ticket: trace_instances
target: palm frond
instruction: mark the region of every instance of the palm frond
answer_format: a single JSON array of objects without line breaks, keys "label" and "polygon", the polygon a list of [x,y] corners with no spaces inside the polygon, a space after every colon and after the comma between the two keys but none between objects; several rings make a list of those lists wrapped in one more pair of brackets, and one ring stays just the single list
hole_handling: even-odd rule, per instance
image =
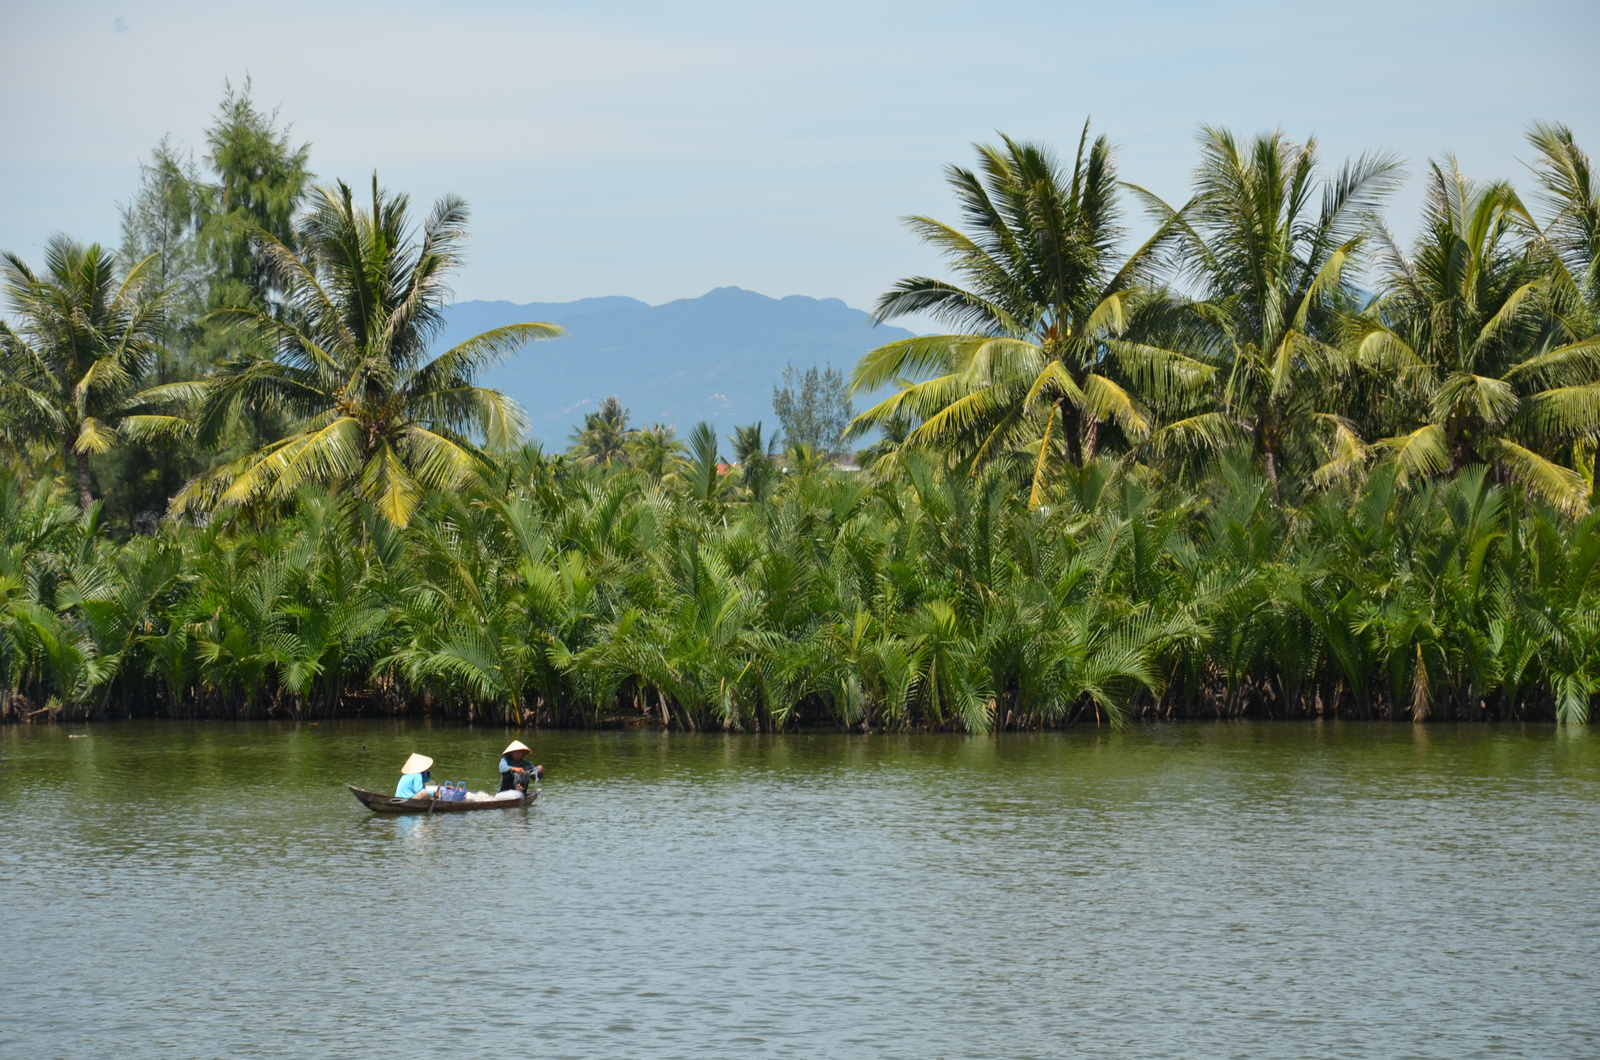
[{"label": "palm frond", "polygon": [[1508,439],[1500,438],[1494,441],[1492,448],[1495,458],[1508,467],[1514,477],[1532,492],[1542,497],[1560,510],[1571,512],[1579,510],[1588,502],[1588,486],[1580,475]]},{"label": "palm frond", "polygon": [[1398,470],[1397,481],[1404,483],[1414,477],[1425,477],[1440,473],[1450,466],[1450,456],[1444,431],[1435,424],[1427,424],[1405,435],[1380,439],[1375,445],[1391,452],[1393,460]]}]

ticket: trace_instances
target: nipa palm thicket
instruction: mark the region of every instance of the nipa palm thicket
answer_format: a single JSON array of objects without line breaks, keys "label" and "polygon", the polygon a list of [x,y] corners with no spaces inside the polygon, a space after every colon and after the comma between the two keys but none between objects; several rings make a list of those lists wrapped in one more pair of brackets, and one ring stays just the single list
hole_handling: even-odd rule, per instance
[{"label": "nipa palm thicket", "polygon": [[558,479],[534,458],[530,475],[483,481],[467,494],[429,494],[406,528],[309,486],[267,529],[181,527],[119,544],[101,534],[94,516],[50,499],[48,484],[0,483],[0,674],[11,713],[263,716],[418,710],[465,719],[588,726],[630,717],[685,728],[776,729],[809,722],[847,727],[988,729],[1157,716],[1557,717],[1582,721],[1600,681],[1599,515],[1575,518],[1474,468],[1405,488],[1391,465],[1291,512],[1272,502],[1272,483],[1243,463],[1227,469],[1209,493],[1167,492],[1098,460],[1049,508],[1029,509],[1017,479],[997,469],[973,475],[912,451],[893,480],[823,470],[784,477],[762,502],[748,502],[726,477],[707,495],[653,483],[645,473],[567,466]]}]

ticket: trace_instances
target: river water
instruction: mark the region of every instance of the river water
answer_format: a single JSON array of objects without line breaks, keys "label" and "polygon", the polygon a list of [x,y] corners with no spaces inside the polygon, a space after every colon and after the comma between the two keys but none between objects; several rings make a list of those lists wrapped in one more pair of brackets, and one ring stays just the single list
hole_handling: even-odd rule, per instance
[{"label": "river water", "polygon": [[547,770],[542,797],[529,809],[432,818],[379,818],[355,803],[342,783],[388,789],[412,749],[436,757],[435,776],[489,787],[507,732],[331,721],[317,726],[150,723],[0,729],[0,1057],[684,1057],[1571,1057],[1599,1055],[1600,734],[1543,727],[1239,723],[1007,737],[524,733]]}]

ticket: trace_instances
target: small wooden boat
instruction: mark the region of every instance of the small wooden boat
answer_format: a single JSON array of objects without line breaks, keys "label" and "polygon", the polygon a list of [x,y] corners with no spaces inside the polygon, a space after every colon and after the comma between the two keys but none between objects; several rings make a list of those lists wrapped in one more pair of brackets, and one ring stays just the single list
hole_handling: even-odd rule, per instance
[{"label": "small wooden boat", "polygon": [[539,789],[533,789],[519,799],[500,799],[449,801],[424,798],[399,798],[346,785],[357,800],[372,811],[383,814],[434,814],[455,813],[479,810],[504,809],[525,807],[538,797]]}]

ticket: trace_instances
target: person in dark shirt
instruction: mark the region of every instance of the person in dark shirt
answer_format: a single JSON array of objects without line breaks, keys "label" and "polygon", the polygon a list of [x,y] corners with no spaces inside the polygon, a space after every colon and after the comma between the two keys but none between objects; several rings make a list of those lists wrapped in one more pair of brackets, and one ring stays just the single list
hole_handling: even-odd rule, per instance
[{"label": "person in dark shirt", "polygon": [[502,778],[499,790],[503,792],[514,789],[526,794],[529,783],[542,775],[542,768],[525,762],[525,756],[531,749],[520,741],[513,741],[505,750],[499,764],[499,769]]}]

